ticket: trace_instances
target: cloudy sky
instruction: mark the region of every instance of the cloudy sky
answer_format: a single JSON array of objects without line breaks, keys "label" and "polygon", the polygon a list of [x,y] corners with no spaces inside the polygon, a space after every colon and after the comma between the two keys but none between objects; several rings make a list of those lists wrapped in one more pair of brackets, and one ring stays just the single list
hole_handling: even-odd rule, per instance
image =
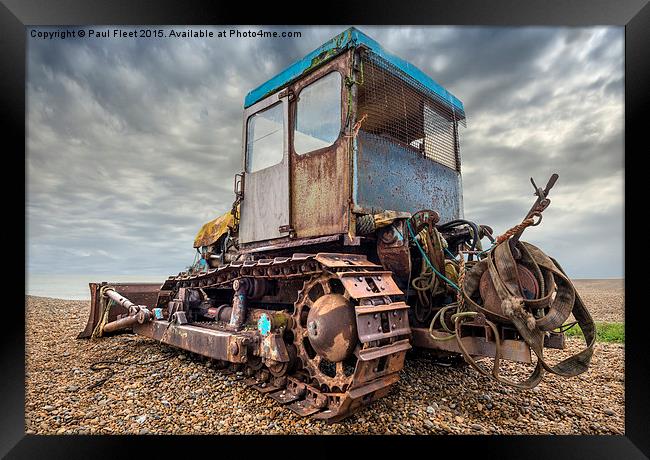
[{"label": "cloudy sky", "polygon": [[[27,204],[28,272],[33,274],[166,275],[180,271],[194,259],[193,238],[202,224],[231,207],[233,175],[241,169],[242,110],[244,94],[341,31],[341,27],[264,29],[302,31],[301,38],[111,39],[28,39],[27,124]],[[461,132],[465,216],[501,232],[520,221],[533,202],[530,175],[542,186],[553,171],[560,174],[541,226],[526,231],[525,238],[559,260],[570,276],[581,278],[623,277],[623,118],[624,112],[623,69],[624,28],[358,27],[390,51],[415,64],[464,102],[469,123]]]}]

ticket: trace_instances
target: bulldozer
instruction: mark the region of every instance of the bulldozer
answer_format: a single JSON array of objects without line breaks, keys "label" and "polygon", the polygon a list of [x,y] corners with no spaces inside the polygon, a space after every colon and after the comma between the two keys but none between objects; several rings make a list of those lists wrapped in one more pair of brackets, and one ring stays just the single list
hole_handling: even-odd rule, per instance
[{"label": "bulldozer", "polygon": [[[462,190],[459,127],[467,127],[463,103],[421,70],[393,54],[358,29],[350,27],[247,94],[243,106],[242,171],[235,175],[233,208],[201,228],[194,242],[196,264],[158,284],[90,282],[91,304],[89,320],[78,338],[97,338],[128,331],[213,360],[224,372],[242,373],[245,384],[301,415],[335,423],[387,394],[400,377],[407,351],[427,349],[426,357],[467,363],[484,375],[520,389],[534,388],[548,372],[570,378],[588,370],[595,339],[594,322],[560,263],[520,238],[525,230],[539,225],[557,174],[542,188],[531,178],[536,199],[524,219],[500,235],[464,217]],[[579,324],[587,344],[582,351],[553,365],[544,358],[544,349],[565,347],[564,333],[569,324]],[[528,379],[513,382],[501,374],[501,359],[535,366]]]}]

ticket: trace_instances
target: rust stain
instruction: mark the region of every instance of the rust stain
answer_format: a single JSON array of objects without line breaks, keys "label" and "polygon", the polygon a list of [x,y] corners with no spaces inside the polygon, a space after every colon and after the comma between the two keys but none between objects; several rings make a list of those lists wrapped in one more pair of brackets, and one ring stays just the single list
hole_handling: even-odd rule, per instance
[{"label": "rust stain", "polygon": [[[349,172],[350,168],[349,141],[343,134],[332,146],[302,155],[296,155],[290,138],[291,166],[291,217],[292,225],[298,238],[338,234],[348,232],[348,210],[351,192]],[[301,90],[319,78],[333,71],[339,71],[343,76],[347,75],[351,53],[345,53],[316,70],[308,77],[294,84],[292,90],[298,97]],[[343,127],[347,110],[347,89],[342,85],[341,93],[343,102],[341,114],[341,126]],[[290,114],[290,125],[293,125],[294,114]]]}]

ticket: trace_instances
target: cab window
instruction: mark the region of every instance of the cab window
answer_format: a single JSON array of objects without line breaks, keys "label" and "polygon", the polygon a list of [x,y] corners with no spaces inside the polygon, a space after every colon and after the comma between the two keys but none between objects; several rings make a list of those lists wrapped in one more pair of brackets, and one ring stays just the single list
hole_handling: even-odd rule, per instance
[{"label": "cab window", "polygon": [[298,95],[296,109],[296,117],[293,140],[294,151],[298,154],[302,154],[330,146],[338,139],[341,128],[341,74],[335,71],[324,76],[302,89]]},{"label": "cab window", "polygon": [[277,164],[281,162],[283,158],[284,146],[284,123],[283,104],[280,102],[255,114],[248,119],[247,126],[247,172],[255,172]]}]

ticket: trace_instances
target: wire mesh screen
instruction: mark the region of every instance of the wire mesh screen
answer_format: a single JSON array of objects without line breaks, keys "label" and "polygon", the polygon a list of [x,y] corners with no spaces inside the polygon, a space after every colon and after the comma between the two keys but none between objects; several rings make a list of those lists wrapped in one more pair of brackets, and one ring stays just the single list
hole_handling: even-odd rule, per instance
[{"label": "wire mesh screen", "polygon": [[395,142],[408,147],[418,153],[456,171],[460,171],[460,163],[457,131],[459,121],[464,124],[464,116],[419,82],[377,55],[367,52],[362,55],[363,83],[359,85],[357,119],[361,121],[361,130],[378,136],[389,142]]}]

